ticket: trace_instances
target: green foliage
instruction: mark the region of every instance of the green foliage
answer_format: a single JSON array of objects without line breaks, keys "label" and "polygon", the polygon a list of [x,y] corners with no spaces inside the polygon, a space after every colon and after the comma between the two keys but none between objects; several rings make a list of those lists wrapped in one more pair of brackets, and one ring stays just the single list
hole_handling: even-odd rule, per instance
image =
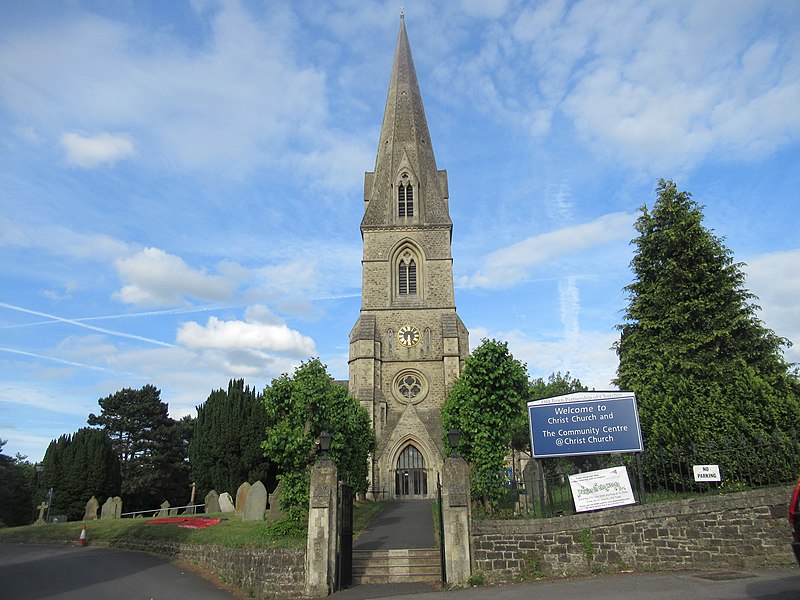
[{"label": "green foliage", "polygon": [[34,466],[26,461],[26,457],[19,454],[13,457],[2,454],[3,447],[8,441],[0,439],[0,526],[15,526],[30,523],[33,514],[34,496]]},{"label": "green foliage", "polygon": [[498,502],[507,489],[508,483],[504,467],[514,433],[527,427],[526,406],[528,383],[525,365],[512,357],[506,343],[484,339],[481,344],[466,360],[463,372],[455,382],[440,412],[444,431],[457,428],[463,433],[458,448],[459,454],[471,464],[471,494],[474,499],[482,499],[485,504]]},{"label": "green foliage", "polygon": [[50,514],[66,514],[70,520],[80,519],[84,516],[86,502],[94,495],[101,505],[106,499],[120,494],[121,480],[119,459],[105,433],[96,429],[84,428],[71,435],[66,434],[51,442],[47,449],[42,463],[41,490],[53,488],[53,499]]},{"label": "green foliage", "polygon": [[122,477],[122,496],[127,510],[135,510],[157,508],[166,498],[173,506],[186,505],[189,499],[189,485],[188,442],[193,428],[191,417],[176,421],[168,417],[168,405],[160,400],[160,390],[149,384],[138,390],[126,388],[98,401],[102,409],[100,415],[90,414],[88,420],[89,425],[100,426],[109,438],[120,461]]},{"label": "green foliage", "polygon": [[260,480],[269,489],[274,489],[275,477],[274,468],[269,460],[265,459],[261,446],[267,426],[267,411],[261,394],[246,386],[243,379],[229,381],[228,390],[219,389],[212,392],[204,404],[198,407],[189,452],[192,479],[198,486],[199,498],[212,489],[234,495],[239,485],[246,481],[253,483]]},{"label": "green foliage", "polygon": [[316,456],[316,442],[321,432],[326,431],[332,435],[330,457],[337,465],[340,477],[351,485],[355,492],[365,492],[368,485],[368,456],[374,450],[375,440],[368,412],[349,394],[344,386],[336,385],[323,364],[316,358],[300,365],[291,377],[285,373],[265,389],[264,396],[268,418],[268,426],[263,444],[264,455],[276,464],[283,489],[281,508],[288,511],[291,518],[302,521],[307,511],[309,494],[309,468]]},{"label": "green foliage", "polygon": [[631,264],[635,279],[626,289],[630,297],[616,348],[620,360],[616,384],[637,393],[643,437],[647,447],[652,449],[675,444],[682,446],[725,439],[755,438],[777,430],[787,432],[800,426],[800,383],[783,358],[782,348],[789,343],[764,326],[756,315],[755,297],[745,288],[745,276],[740,263],[735,263],[723,241],[702,225],[703,211],[687,192],[679,192],[673,182],[661,180],[657,188],[658,197],[651,211],[644,206],[636,223],[635,255]]}]

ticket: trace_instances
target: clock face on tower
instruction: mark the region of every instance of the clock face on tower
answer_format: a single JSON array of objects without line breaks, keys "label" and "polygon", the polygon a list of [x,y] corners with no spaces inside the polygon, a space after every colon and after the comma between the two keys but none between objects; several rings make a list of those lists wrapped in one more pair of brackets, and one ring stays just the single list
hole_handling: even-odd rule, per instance
[{"label": "clock face on tower", "polygon": [[420,332],[415,326],[405,325],[398,330],[397,338],[400,344],[407,347],[412,347],[418,343],[420,336]]}]

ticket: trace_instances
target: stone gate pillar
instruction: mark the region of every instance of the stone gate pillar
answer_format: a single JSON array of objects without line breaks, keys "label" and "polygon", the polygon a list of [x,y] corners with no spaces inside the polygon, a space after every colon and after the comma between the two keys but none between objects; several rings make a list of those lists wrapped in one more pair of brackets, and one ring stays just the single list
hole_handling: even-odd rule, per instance
[{"label": "stone gate pillar", "polygon": [[442,508],[445,549],[445,563],[447,582],[451,584],[465,585],[471,574],[471,561],[470,538],[471,514],[469,497],[470,485],[468,464],[461,458],[457,456],[445,459],[443,470]]},{"label": "stone gate pillar", "polygon": [[337,516],[338,482],[338,469],[331,460],[324,458],[312,465],[310,488],[308,534],[306,556],[306,576],[305,595],[309,597],[325,597],[334,591],[336,570],[336,561],[338,537]]}]

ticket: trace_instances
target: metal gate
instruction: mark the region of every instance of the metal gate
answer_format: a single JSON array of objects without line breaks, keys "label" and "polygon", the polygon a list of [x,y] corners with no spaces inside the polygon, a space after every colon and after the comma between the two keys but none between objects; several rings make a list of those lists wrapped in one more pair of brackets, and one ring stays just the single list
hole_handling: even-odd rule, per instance
[{"label": "metal gate", "polygon": [[353,495],[352,488],[344,483],[340,483],[339,506],[339,542],[337,578],[337,589],[349,588],[352,584],[353,538]]},{"label": "metal gate", "polygon": [[437,474],[437,493],[438,515],[439,542],[441,574],[442,583],[447,584],[446,567],[446,562],[444,528],[444,516],[442,494],[442,486],[440,480],[439,474]]}]

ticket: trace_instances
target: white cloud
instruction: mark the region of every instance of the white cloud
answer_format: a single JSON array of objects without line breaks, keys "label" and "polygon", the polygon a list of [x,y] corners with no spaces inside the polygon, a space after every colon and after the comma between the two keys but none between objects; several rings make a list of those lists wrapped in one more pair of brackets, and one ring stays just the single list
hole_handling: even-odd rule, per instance
[{"label": "white cloud", "polygon": [[508,8],[508,0],[462,0],[461,5],[463,11],[470,16],[480,18],[489,18],[496,19],[504,15]]},{"label": "white cloud", "polygon": [[126,284],[113,297],[124,303],[142,306],[168,306],[185,304],[188,298],[196,298],[215,301],[229,300],[237,285],[235,280],[219,275],[210,275],[203,271],[191,268],[182,258],[167,253],[157,248],[146,248],[133,256],[118,259],[114,263],[119,275]]},{"label": "white cloud", "polygon": [[128,136],[124,134],[103,133],[93,136],[83,136],[79,134],[70,132],[62,135],[60,141],[67,153],[66,159],[69,164],[84,168],[94,168],[104,164],[112,164],[122,159],[130,157],[135,154],[134,144]]},{"label": "white cloud", "polygon": [[796,266],[800,263],[800,249],[774,253],[762,255],[748,261],[745,270],[748,275],[747,286],[759,299],[757,303],[762,307],[760,316],[768,327],[774,330],[777,334],[790,340],[794,345],[786,351],[786,358],[791,362],[800,363],[800,304],[797,300],[800,296],[800,274]]},{"label": "white cloud", "polygon": [[177,342],[191,349],[244,350],[262,350],[300,356],[313,356],[316,352],[314,341],[282,323],[276,323],[271,315],[272,322],[264,322],[264,309],[249,310],[244,321],[236,320],[224,321],[212,316],[204,326],[192,321],[182,324],[177,333]]},{"label": "white cloud", "polygon": [[80,260],[105,261],[112,260],[131,253],[131,247],[126,243],[104,234],[77,232],[67,228],[56,225],[22,224],[9,218],[0,216],[0,248],[2,246],[43,250],[53,255],[67,257]]},{"label": "white cloud", "polygon": [[599,218],[592,222],[564,228],[532,237],[491,253],[484,259],[482,267],[473,275],[461,278],[458,285],[465,287],[499,288],[513,285],[530,278],[533,268],[537,265],[614,241],[631,239],[634,216],[626,213],[613,213]]}]

